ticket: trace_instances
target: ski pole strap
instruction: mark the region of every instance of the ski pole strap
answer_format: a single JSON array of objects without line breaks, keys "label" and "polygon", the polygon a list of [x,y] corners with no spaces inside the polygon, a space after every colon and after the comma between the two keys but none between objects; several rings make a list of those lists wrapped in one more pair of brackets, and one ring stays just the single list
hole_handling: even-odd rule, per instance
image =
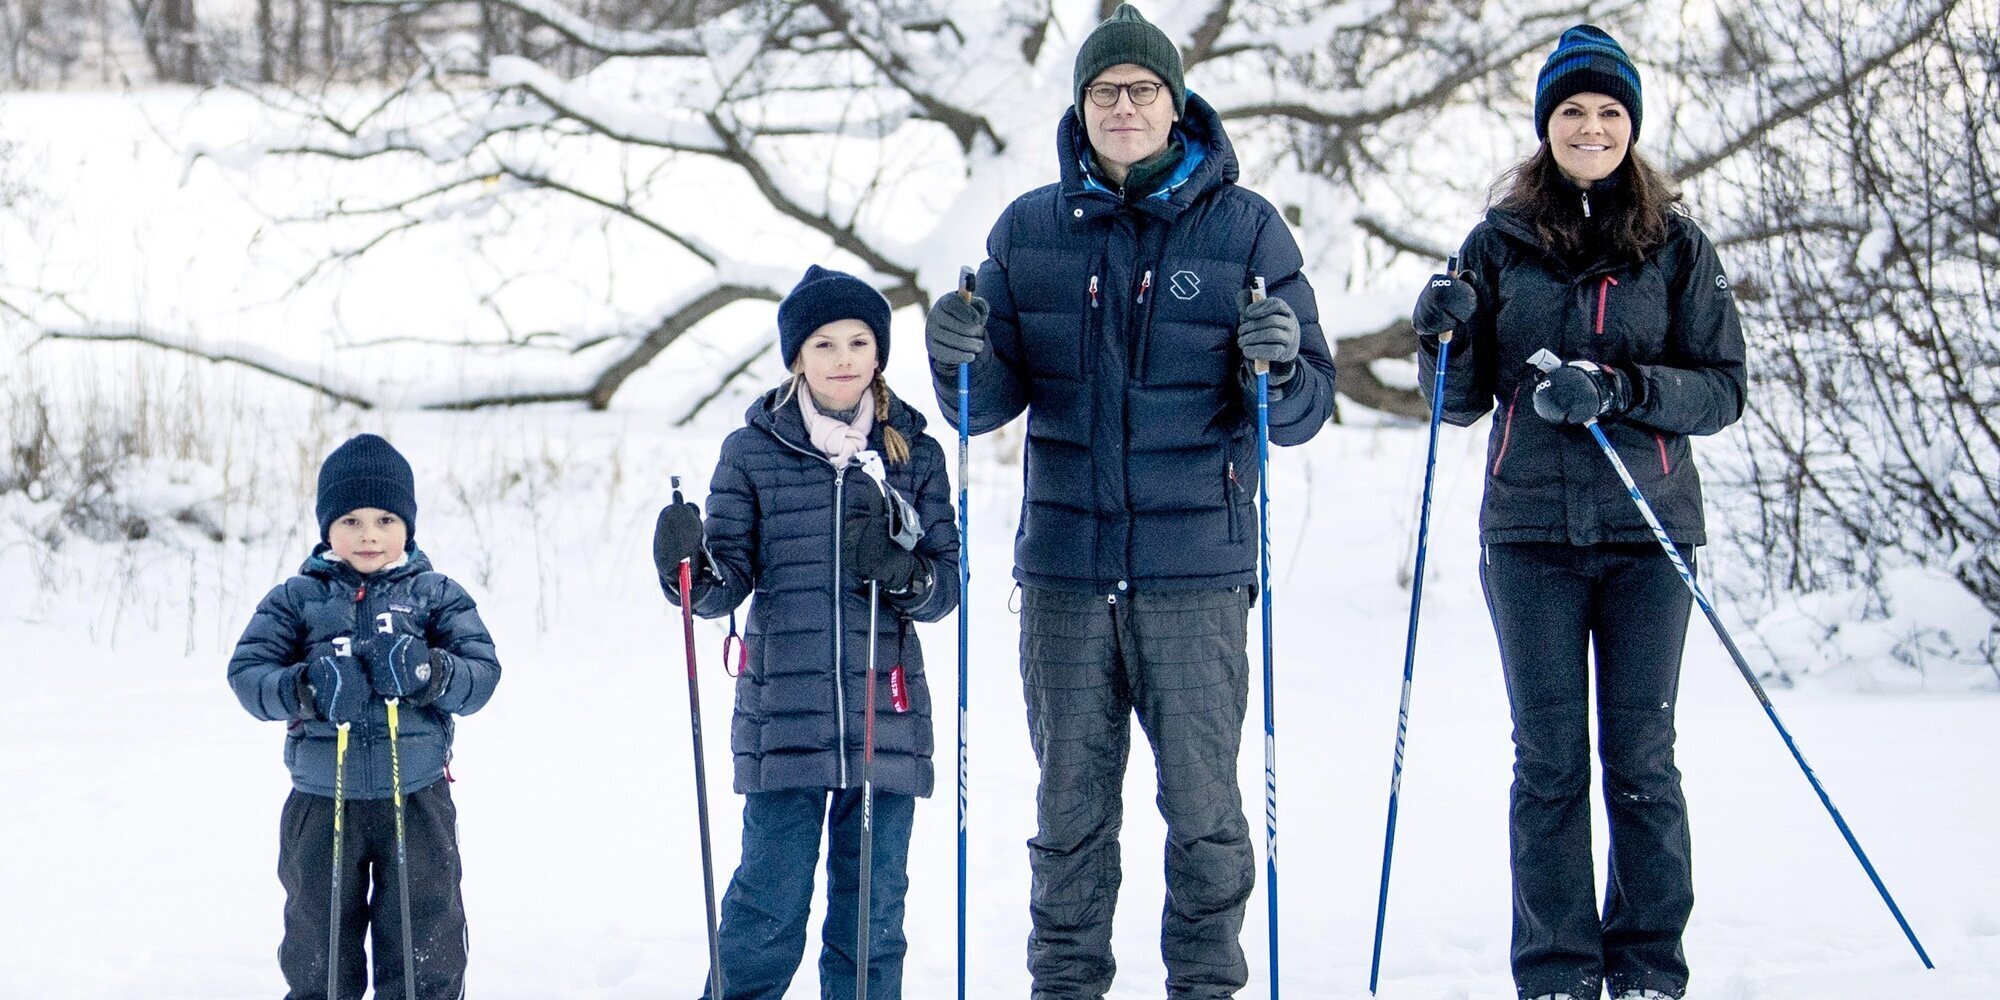
[{"label": "ski pole strap", "polygon": [[[735,612],[731,611],[729,618],[729,630],[723,641],[722,656],[722,663],[725,673],[732,678],[739,677],[747,666],[747,646],[738,631]],[[735,655],[733,660],[731,654],[733,645]]]}]

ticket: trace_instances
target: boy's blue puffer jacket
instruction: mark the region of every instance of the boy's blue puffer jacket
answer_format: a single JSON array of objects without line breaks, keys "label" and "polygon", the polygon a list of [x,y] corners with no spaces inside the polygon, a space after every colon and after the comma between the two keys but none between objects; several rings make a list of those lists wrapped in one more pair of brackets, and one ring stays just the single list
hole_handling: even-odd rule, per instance
[{"label": "boy's blue puffer jacket", "polygon": [[[735,789],[739,794],[791,788],[859,787],[869,619],[867,590],[835,573],[840,547],[840,510],[857,502],[856,491],[876,488],[858,464],[837,470],[808,440],[798,405],[781,387],[760,398],[748,411],[747,425],[726,438],[711,484],[704,530],[713,565],[695,589],[695,611],[703,617],[720,617],[751,596],[746,637],[748,664],[737,681],[731,733]],[[930,589],[901,600],[884,595],[878,619],[874,787],[886,793],[928,796],[934,786],[932,708],[918,637],[907,621],[931,622],[947,616],[959,603],[959,543],[942,448],[923,431],[924,418],[898,399],[892,399],[889,422],[910,441],[911,461],[886,467],[887,483],[915,506],[924,532],[915,549],[933,577]],[[902,666],[908,711],[893,709],[890,673]],[[882,448],[879,425],[871,434],[871,448]],[[664,581],[673,600],[677,581]]]},{"label": "boy's blue puffer jacket", "polygon": [[[246,710],[259,719],[289,721],[284,757],[298,791],[329,797],[334,794],[336,727],[329,721],[300,719],[295,670],[303,663],[334,652],[336,638],[361,639],[372,633],[385,614],[398,633],[408,634],[453,658],[446,688],[428,705],[401,707],[398,746],[405,795],[442,778],[451,751],[453,716],[477,712],[492,695],[501,673],[493,642],[466,590],[432,568],[422,551],[412,551],[404,562],[364,577],[348,565],[328,558],[328,547],[322,542],[294,576],[272,590],[257,607],[228,665],[228,680]],[[366,718],[352,725],[343,792],[347,798],[380,799],[393,794],[385,706],[381,699],[371,697]]]}]

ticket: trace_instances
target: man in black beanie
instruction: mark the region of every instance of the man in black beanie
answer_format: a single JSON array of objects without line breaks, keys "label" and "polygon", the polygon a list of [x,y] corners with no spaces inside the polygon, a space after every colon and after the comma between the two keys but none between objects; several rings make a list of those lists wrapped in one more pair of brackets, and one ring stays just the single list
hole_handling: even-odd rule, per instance
[{"label": "man in black beanie", "polygon": [[[1178,47],[1130,5],[1122,5],[1085,40],[1076,58],[1073,104],[1057,128],[1060,181],[1017,198],[993,227],[973,299],[947,294],[932,307],[925,332],[941,411],[957,420],[957,365],[970,365],[969,431],[984,434],[1027,412],[1026,481],[1014,572],[1023,589],[1020,646],[1031,736],[1040,768],[1037,836],[1030,842],[1033,1000],[1101,998],[1112,985],[1111,925],[1120,878],[1121,789],[1133,714],[1154,747],[1160,806],[1168,828],[1162,946],[1171,998],[1230,998],[1248,981],[1239,932],[1256,875],[1236,774],[1248,694],[1247,615],[1256,593],[1258,455],[1252,362],[1269,362],[1271,443],[1292,446],[1310,440],[1333,410],[1333,366],[1298,246],[1270,203],[1237,185],[1237,162],[1216,110],[1185,87]],[[1258,276],[1268,281],[1269,298],[1252,302],[1242,291]]]}]

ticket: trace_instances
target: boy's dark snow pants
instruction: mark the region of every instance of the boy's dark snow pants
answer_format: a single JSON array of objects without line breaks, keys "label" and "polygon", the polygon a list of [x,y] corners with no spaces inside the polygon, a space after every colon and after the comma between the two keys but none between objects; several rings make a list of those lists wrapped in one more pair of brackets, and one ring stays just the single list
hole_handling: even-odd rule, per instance
[{"label": "boy's dark snow pants", "polygon": [[[1674,754],[1674,707],[1692,596],[1664,553],[1655,544],[1578,546],[1538,543],[1488,544],[1482,560],[1482,578],[1499,645],[1514,726],[1516,757],[1510,821],[1514,904],[1512,968],[1522,998],[1562,992],[1595,999],[1604,982],[1613,990],[1652,989],[1679,998],[1689,976],[1680,940],[1692,907],[1690,832]],[[1585,653],[1594,650],[1598,740],[1610,837],[1607,887],[1601,918],[1595,900],[1590,811],[1591,755],[1589,736],[1592,672]],[[1692,570],[1693,549],[1679,549]]]},{"label": "boy's dark snow pants", "polygon": [[1166,823],[1166,899],[1161,922],[1168,998],[1231,998],[1247,981],[1248,971],[1239,936],[1256,874],[1238,783],[1237,762],[1248,697],[1247,588],[1108,596],[1024,587],[1020,647],[1030,737],[1040,766],[1037,833],[1029,843],[1032,929],[1029,945],[1033,1000],[1098,1000],[1111,986],[1115,969],[1111,945],[1113,914],[1121,878],[1122,789],[1134,712],[1151,744],[1158,768],[1158,804]]},{"label": "boy's dark snow pants", "polygon": [[[368,938],[377,997],[403,997],[403,974],[393,804],[391,799],[349,799],[345,807],[341,882],[343,918],[340,939],[340,1000],[361,1000],[369,980],[369,956],[363,953],[364,938]],[[445,779],[405,796],[406,837],[417,992],[419,1000],[457,1000],[463,995],[467,954],[467,930],[460,889],[461,865],[456,835],[456,814]],[[293,790],[282,811],[279,875],[286,892],[285,934],[278,952],[289,990],[286,1000],[328,1000],[326,955],[330,913],[333,798]]]}]

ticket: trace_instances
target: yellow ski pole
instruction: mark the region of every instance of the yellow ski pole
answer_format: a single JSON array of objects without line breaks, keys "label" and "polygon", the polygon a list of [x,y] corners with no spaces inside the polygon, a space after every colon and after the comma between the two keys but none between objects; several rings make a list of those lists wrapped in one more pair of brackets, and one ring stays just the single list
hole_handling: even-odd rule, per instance
[{"label": "yellow ski pole", "polygon": [[350,722],[342,722],[337,725],[333,831],[331,850],[332,863],[331,870],[330,915],[327,955],[327,979],[326,996],[331,1000],[339,997],[339,937],[341,922],[341,859],[343,836],[345,759],[349,744]]},{"label": "yellow ski pole", "polygon": [[401,781],[398,740],[399,722],[399,698],[386,699],[387,726],[389,735],[397,862],[398,894],[400,909],[404,989],[406,1000],[416,1000],[416,988],[414,982],[414,954],[411,925],[405,825],[405,808]]}]

